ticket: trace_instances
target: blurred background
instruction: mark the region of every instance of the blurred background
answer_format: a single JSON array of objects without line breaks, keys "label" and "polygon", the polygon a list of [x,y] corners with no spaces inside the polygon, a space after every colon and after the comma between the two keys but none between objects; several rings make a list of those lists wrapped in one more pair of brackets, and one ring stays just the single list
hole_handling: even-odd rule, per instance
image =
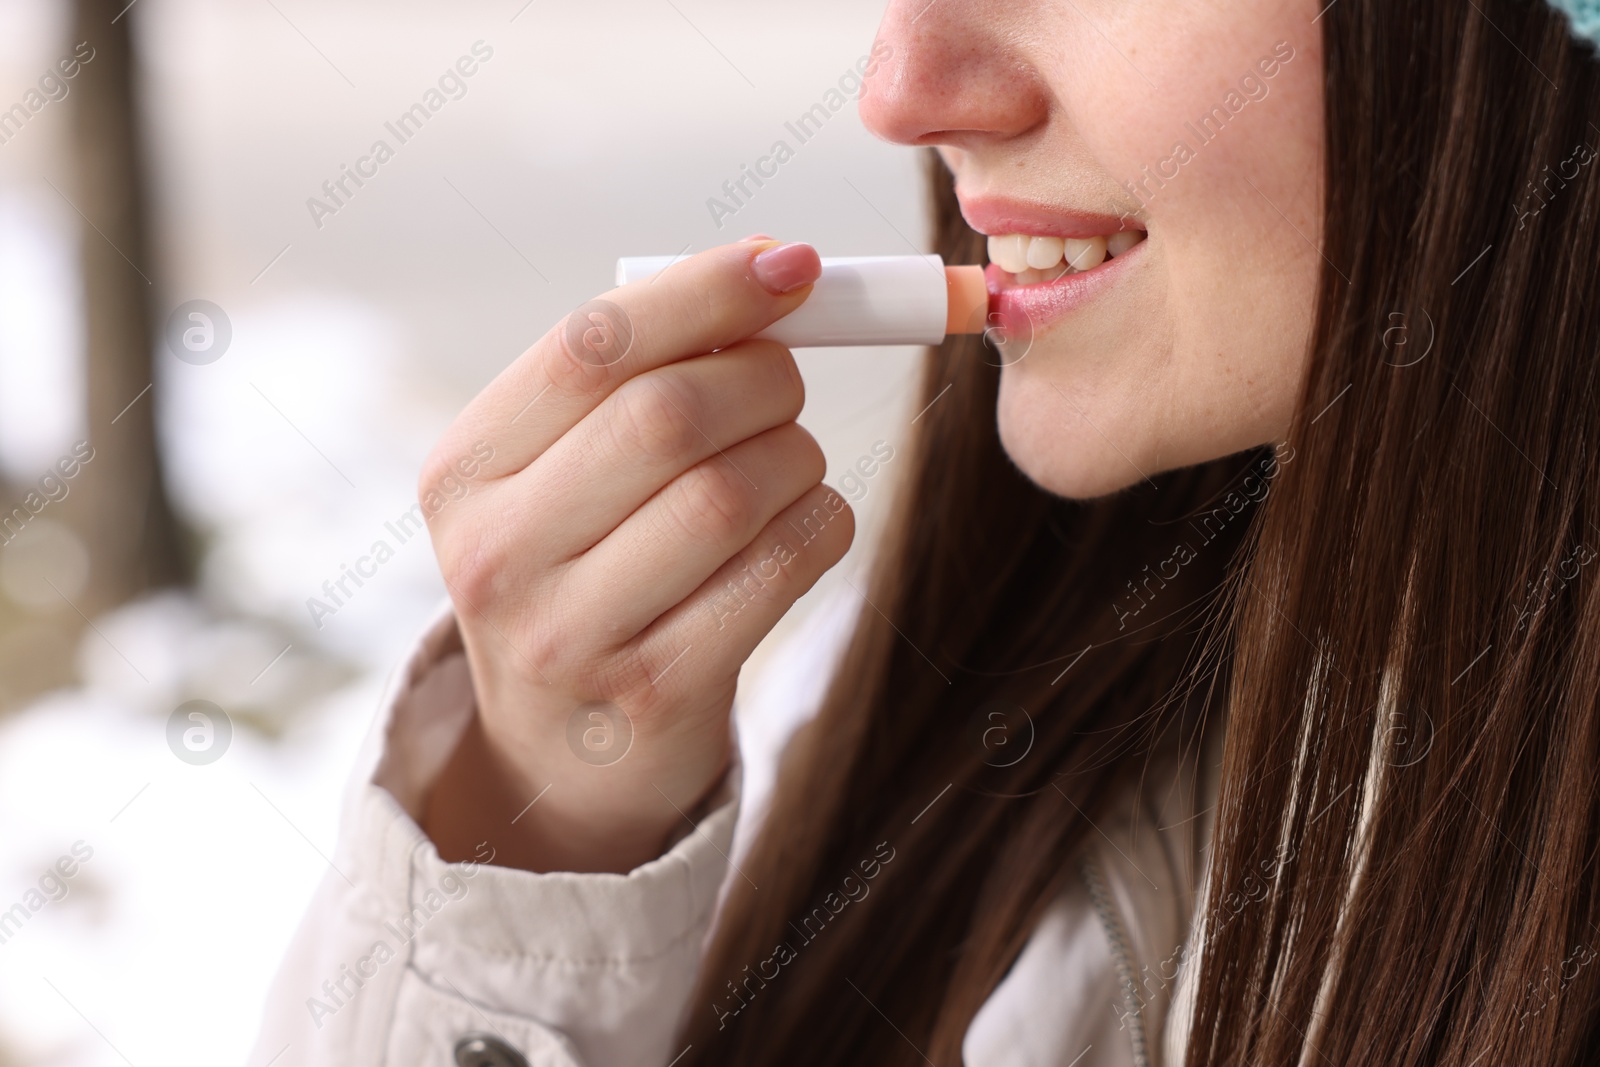
[{"label": "blurred background", "polygon": [[[245,1063],[263,996],[289,936],[334,847],[341,790],[386,678],[444,596],[425,538],[397,544],[384,525],[411,507],[418,464],[456,412],[505,365],[574,306],[609,287],[616,256],[696,251],[758,231],[814,242],[826,256],[921,251],[927,236],[917,155],[870,138],[850,101],[802,143],[787,125],[827,97],[870,48],[879,8],[843,0],[784,6],[713,0],[451,0],[0,0],[0,1066]],[[906,433],[915,350],[865,349],[802,352],[809,393],[803,421],[825,446],[833,485],[880,443],[898,450]],[[859,568],[896,468],[893,461],[848,491],[864,531],[850,557],[795,610],[753,660],[740,686],[758,679],[772,645]],[[332,614],[314,618],[306,603],[382,538],[396,553]],[[475,69],[403,143],[388,129],[466,55]],[[741,204],[722,190],[782,139],[794,155]],[[168,725],[193,700],[214,731],[198,757]],[[336,184],[381,138],[394,150],[361,184]],[[712,197],[734,212],[714,219]]]}]

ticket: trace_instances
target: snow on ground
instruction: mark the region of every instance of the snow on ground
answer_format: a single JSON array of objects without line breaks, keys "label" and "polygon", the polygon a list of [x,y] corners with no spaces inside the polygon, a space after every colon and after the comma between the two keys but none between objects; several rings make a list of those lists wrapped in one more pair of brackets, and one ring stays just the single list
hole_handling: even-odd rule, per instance
[{"label": "snow on ground", "polygon": [[[282,946],[333,849],[336,808],[327,795],[354,757],[382,679],[367,677],[309,707],[277,742],[237,722],[226,754],[210,765],[194,766],[176,759],[165,738],[166,703],[127,699],[122,682],[52,695],[0,727],[0,821],[7,835],[0,908],[20,903],[65,858],[83,857],[72,877],[49,885],[45,904],[0,945],[0,1025],[20,1062],[71,1067],[130,1062],[137,1065],[242,1062]],[[194,635],[172,611],[149,610],[110,620],[109,634],[137,664],[153,648],[194,642]]]}]

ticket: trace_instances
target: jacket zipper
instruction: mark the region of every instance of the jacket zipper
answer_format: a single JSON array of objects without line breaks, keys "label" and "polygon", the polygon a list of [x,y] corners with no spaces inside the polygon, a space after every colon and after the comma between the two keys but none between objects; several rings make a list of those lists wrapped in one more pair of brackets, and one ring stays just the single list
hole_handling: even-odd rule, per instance
[{"label": "jacket zipper", "polygon": [[1085,856],[1078,865],[1079,874],[1088,891],[1092,905],[1105,933],[1119,978],[1126,1015],[1131,1022],[1129,1029],[1134,1067],[1151,1067],[1143,1022],[1142,1004],[1139,997],[1128,939],[1120,914],[1106,886],[1103,874],[1093,856]]}]

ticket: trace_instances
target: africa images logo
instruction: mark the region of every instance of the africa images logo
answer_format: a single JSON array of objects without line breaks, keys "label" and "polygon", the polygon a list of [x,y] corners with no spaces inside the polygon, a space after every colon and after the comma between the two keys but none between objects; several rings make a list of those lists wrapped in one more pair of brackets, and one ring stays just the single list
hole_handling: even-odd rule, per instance
[{"label": "africa images logo", "polygon": [[230,717],[216,704],[203,700],[192,700],[182,704],[171,713],[167,722],[166,735],[169,748],[177,758],[188,764],[200,766],[215,762],[223,756],[231,743],[232,729]]}]

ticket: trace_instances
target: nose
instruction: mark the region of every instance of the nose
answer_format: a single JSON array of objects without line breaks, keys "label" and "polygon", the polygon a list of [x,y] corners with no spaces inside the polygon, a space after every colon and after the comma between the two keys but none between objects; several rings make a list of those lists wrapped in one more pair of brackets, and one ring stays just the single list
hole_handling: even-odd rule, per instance
[{"label": "nose", "polygon": [[865,78],[858,111],[865,126],[880,139],[907,145],[944,145],[971,150],[986,142],[1018,136],[1044,121],[1049,111],[1048,95],[1038,70],[1006,42],[1008,26],[1027,3],[997,3],[992,0],[891,0],[879,28],[875,47],[882,58]]}]

